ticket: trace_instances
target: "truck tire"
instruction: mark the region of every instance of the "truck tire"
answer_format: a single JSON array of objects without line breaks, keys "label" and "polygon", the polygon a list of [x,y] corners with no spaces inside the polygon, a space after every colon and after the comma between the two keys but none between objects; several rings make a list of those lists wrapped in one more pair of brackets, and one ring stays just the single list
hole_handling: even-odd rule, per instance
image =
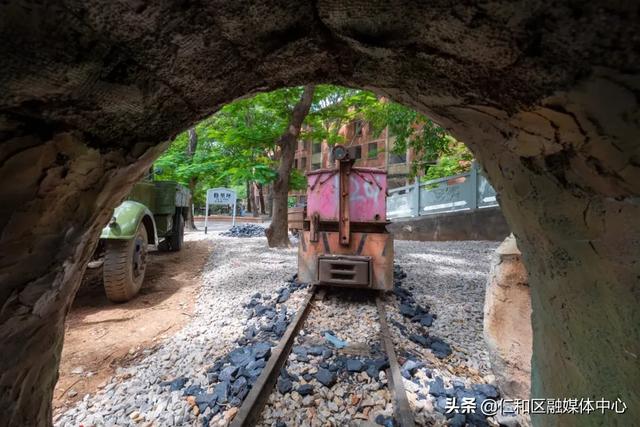
[{"label": "truck tire", "polygon": [[103,272],[103,279],[106,296],[111,302],[125,302],[131,300],[139,291],[143,282],[146,269],[147,257],[147,246],[148,242],[146,229],[142,221],[138,226],[134,238],[129,240],[107,240],[105,243],[105,254]]},{"label": "truck tire", "polygon": [[171,235],[166,238],[167,243],[169,251],[177,251],[181,250],[183,244],[184,238],[184,220],[180,212],[177,212],[174,218],[172,231]]}]

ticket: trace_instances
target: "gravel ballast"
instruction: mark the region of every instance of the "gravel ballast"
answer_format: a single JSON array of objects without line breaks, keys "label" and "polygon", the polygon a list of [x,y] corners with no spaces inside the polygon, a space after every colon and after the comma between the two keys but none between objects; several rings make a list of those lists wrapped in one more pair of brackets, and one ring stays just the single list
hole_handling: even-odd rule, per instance
[{"label": "gravel ballast", "polygon": [[[306,291],[289,282],[296,268],[296,249],[268,249],[265,237],[234,238],[212,233],[207,236],[215,240],[215,248],[202,276],[202,285],[191,322],[181,331],[153,349],[144,350],[136,363],[120,370],[97,394],[85,396],[83,401],[54,418],[55,426],[96,426],[160,425],[164,426],[227,425],[250,386],[250,371],[258,375],[265,355],[296,312]],[[401,266],[401,286],[412,298],[401,298],[397,292],[387,296],[386,305],[390,326],[405,378],[405,386],[419,423],[445,424],[450,421],[442,413],[442,399],[456,390],[462,395],[473,392],[479,397],[494,393],[486,349],[482,337],[482,314],[485,282],[489,267],[489,257],[498,245],[493,242],[415,242],[399,241],[395,244],[396,264]],[[366,415],[366,422],[390,425],[392,412],[384,372],[380,370],[376,379],[367,373],[370,356],[347,357],[339,371],[331,366],[338,354],[334,344],[341,341],[374,343],[379,339],[374,306],[343,305],[338,309],[309,313],[313,325],[306,328],[296,345],[300,347],[289,358],[290,369],[278,379],[277,390],[273,391],[262,421],[266,425],[294,425],[314,410],[316,419],[339,423],[356,420],[356,414],[364,414],[363,400],[373,404]],[[245,361],[237,348],[250,349],[250,360],[244,365],[246,377],[241,372]],[[426,346],[410,339],[411,334],[430,337]],[[230,394],[220,400],[221,386]],[[186,238],[207,238],[199,232]],[[336,333],[330,340],[323,334],[328,331]],[[340,312],[349,312],[343,319]]]},{"label": "gravel ballast", "polygon": [[381,349],[380,332],[377,309],[372,295],[365,299],[360,291],[340,289],[327,290],[326,296],[315,300],[304,325],[295,340],[292,351],[278,381],[276,389],[271,394],[262,415],[261,426],[282,425],[356,425],[365,421],[373,424],[378,419],[387,422],[391,420],[393,409],[384,369],[388,367],[386,356]]},{"label": "gravel ballast", "polygon": [[[439,425],[462,426],[466,424],[481,426],[499,426],[493,417],[485,417],[478,408],[483,400],[499,398],[499,394],[494,385],[495,377],[491,374],[487,352],[482,333],[484,294],[491,256],[499,242],[424,242],[400,241],[395,243],[396,257],[396,266],[394,270],[394,296],[386,299],[388,318],[403,377],[404,386],[418,425]],[[477,406],[470,414],[446,413],[446,399],[455,399],[458,405],[465,399],[473,398]]]},{"label": "gravel ballast", "polygon": [[[293,315],[302,301],[303,291],[293,292],[284,303],[276,303],[295,270],[295,249],[268,249],[265,237],[237,239],[213,233],[208,235],[216,240],[213,254],[202,276],[202,283],[192,320],[178,333],[155,348],[144,350],[139,361],[131,366],[119,369],[116,376],[95,395],[87,395],[79,404],[54,418],[55,426],[101,426],[158,425],[163,426],[202,425],[205,417],[195,414],[199,412],[185,394],[185,389],[191,386],[214,389],[208,369],[238,347],[238,339],[243,338],[249,324],[248,315],[253,309],[242,306],[251,303],[254,294],[261,293],[261,301],[274,302],[279,313],[282,306],[286,304],[288,316]],[[232,405],[224,404],[215,419],[224,426],[235,412]],[[187,377],[186,382],[172,386],[165,383]],[[202,233],[186,235],[187,239],[205,237]]]}]

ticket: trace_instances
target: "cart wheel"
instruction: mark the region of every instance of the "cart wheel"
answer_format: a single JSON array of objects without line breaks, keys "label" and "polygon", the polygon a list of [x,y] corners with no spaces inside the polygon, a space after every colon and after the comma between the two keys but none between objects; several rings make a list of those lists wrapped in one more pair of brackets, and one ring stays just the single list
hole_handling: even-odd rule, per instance
[{"label": "cart wheel", "polygon": [[107,298],[113,302],[126,302],[133,298],[139,291],[143,282],[146,268],[147,258],[147,246],[148,242],[146,228],[141,221],[133,239],[127,240],[107,240],[105,243],[105,252],[103,278],[104,286]]}]

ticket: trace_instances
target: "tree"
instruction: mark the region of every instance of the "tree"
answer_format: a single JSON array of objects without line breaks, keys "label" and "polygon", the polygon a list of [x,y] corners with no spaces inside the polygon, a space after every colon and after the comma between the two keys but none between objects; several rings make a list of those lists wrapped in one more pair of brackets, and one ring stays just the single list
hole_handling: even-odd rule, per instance
[{"label": "tree", "polygon": [[471,168],[471,164],[473,160],[473,155],[466,146],[462,143],[449,136],[448,138],[449,142],[447,152],[440,155],[435,165],[429,167],[424,177],[428,180],[436,179],[468,172]]},{"label": "tree", "polygon": [[[196,129],[191,127],[188,131],[188,142],[186,150],[186,156],[189,162],[189,163],[193,163],[193,158],[196,152],[198,139]],[[188,205],[192,206],[198,177],[194,175],[189,178],[190,201]],[[192,230],[197,230],[192,213],[192,208],[188,209],[187,218],[185,222],[187,227]]]},{"label": "tree", "polygon": [[265,212],[264,187],[270,187],[269,209],[272,216],[272,223],[267,233],[270,246],[288,246],[286,208],[289,190],[306,188],[306,178],[297,170],[291,170],[297,140],[325,141],[330,145],[348,142],[340,132],[342,126],[356,119],[369,120],[378,134],[386,128],[395,136],[395,152],[413,150],[412,174],[425,172],[440,155],[448,153],[450,143],[443,129],[424,116],[412,110],[377,96],[371,92],[330,85],[285,88],[230,103],[213,115],[177,137],[168,150],[156,163],[156,167],[162,170],[161,178],[176,180],[190,187],[195,201],[204,201],[205,189],[214,186],[240,185],[246,189],[248,204],[255,216]]},{"label": "tree", "polygon": [[315,85],[306,85],[300,99],[294,107],[289,121],[285,131],[276,142],[279,149],[279,165],[277,177],[273,183],[272,193],[273,197],[272,219],[271,224],[266,231],[267,240],[270,247],[288,247],[290,243],[288,236],[288,194],[289,190],[290,174],[294,158],[295,150],[302,125],[309,112],[312,103],[315,90]]}]

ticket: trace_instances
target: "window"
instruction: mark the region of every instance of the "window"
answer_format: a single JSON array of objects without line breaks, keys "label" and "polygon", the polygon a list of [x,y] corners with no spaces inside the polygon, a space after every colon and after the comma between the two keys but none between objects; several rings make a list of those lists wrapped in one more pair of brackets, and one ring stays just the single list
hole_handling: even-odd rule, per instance
[{"label": "window", "polygon": [[361,136],[363,132],[363,123],[360,121],[356,121],[354,124],[354,132],[355,136]]},{"label": "window", "polygon": [[315,170],[316,170],[321,168],[321,164],[319,161],[318,163],[314,163],[312,164],[312,168],[310,169]]},{"label": "window", "polygon": [[307,159],[306,157],[302,157],[300,163],[300,168],[301,170],[305,170],[307,166]]},{"label": "window", "polygon": [[313,143],[312,148],[312,154],[314,154],[321,153],[322,149],[321,148],[321,143],[319,142],[315,143]]},{"label": "window", "polygon": [[294,163],[293,165],[294,169],[298,169],[298,159],[294,159]]},{"label": "window", "polygon": [[393,153],[395,152],[390,152],[389,155],[389,164],[397,164],[406,163],[406,153],[399,154]]},{"label": "window", "polygon": [[354,159],[361,159],[362,157],[362,146],[358,145],[359,146],[355,146],[354,153]]},{"label": "window", "polygon": [[367,156],[369,159],[373,159],[377,158],[378,154],[378,144],[375,142],[368,144],[367,152]]}]

